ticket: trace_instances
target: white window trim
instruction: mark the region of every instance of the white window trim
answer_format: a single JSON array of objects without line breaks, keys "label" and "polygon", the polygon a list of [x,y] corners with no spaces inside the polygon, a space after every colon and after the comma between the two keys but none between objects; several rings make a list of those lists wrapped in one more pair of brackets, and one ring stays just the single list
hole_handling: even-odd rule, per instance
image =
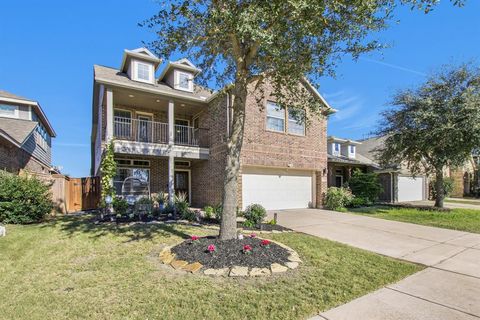
[{"label": "white window trim", "polygon": [[[284,114],[283,118],[276,116],[269,115],[268,112],[267,106],[265,108],[266,111],[265,126],[266,131],[277,133],[284,133],[284,134],[296,136],[301,137],[305,137],[306,135],[306,126],[307,125],[303,124],[303,134],[292,132],[289,131],[289,115],[288,108],[280,109],[282,110]],[[284,130],[276,130],[268,127],[268,118],[272,118],[276,119],[283,120],[284,126]],[[276,105],[278,104],[274,101],[269,100],[266,104],[271,103]]]},{"label": "white window trim", "polygon": [[[147,62],[142,61],[138,60],[132,60],[132,76],[133,80],[146,83],[154,83],[154,70],[153,65]],[[138,77],[138,64],[143,64],[149,66],[150,74],[150,79],[148,80],[142,79]]]},{"label": "white window trim", "polygon": [[2,103],[0,103],[0,105],[3,105],[13,107],[15,108],[14,113],[13,115],[5,114],[4,114],[0,112],[0,117],[11,118],[19,119],[19,106],[15,105],[6,104]]},{"label": "white window trim", "polygon": [[291,132],[289,131],[290,129],[288,125],[290,121],[293,121],[298,122],[295,120],[290,120],[289,118],[288,107],[287,109],[287,115],[286,113],[287,119],[287,127],[286,129],[288,134],[298,136],[306,136],[306,126],[304,121],[303,126],[303,133],[299,134],[300,133]]},{"label": "white window trim", "polygon": [[[178,90],[189,92],[193,92],[193,77],[191,73],[186,72],[178,70],[175,70],[174,73],[174,88]],[[184,88],[180,86],[180,74],[182,74],[187,75],[189,79],[188,84],[188,88]]]},{"label": "white window trim", "polygon": [[[277,116],[273,116],[268,114],[268,103],[272,103],[276,105],[277,105],[277,103],[273,101],[267,101],[267,105],[265,109],[266,111],[266,118],[265,122],[266,130],[271,132],[282,133],[286,133],[287,127],[287,123],[286,125],[287,120],[286,118],[287,116],[285,110],[286,109],[279,109],[284,112],[284,117],[282,118]],[[268,118],[272,118],[276,119],[283,120],[283,130],[276,130],[268,127]]]}]

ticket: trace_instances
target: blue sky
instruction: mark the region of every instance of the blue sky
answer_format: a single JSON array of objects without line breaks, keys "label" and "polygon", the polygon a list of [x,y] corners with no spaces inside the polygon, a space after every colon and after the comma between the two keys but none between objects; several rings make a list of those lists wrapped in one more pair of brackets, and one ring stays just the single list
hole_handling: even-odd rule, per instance
[{"label": "blue sky", "polygon": [[[0,22],[0,89],[38,100],[52,123],[58,135],[53,144],[53,164],[62,166],[64,172],[76,177],[89,175],[91,114],[93,64],[98,64],[119,67],[123,49],[141,47],[141,42],[150,40],[153,36],[148,30],[138,27],[137,23],[151,16],[159,6],[152,0],[52,1],[2,1],[0,8],[2,15]],[[397,10],[396,18],[400,19],[400,23],[379,34],[378,38],[392,46],[380,53],[370,54],[355,62],[347,58],[337,67],[337,78],[323,78],[319,90],[339,112],[330,119],[328,126],[329,134],[352,138],[361,138],[374,129],[380,111],[384,110],[393,92],[398,89],[414,86],[425,79],[425,75],[440,65],[451,62],[459,62],[480,58],[480,1],[470,0],[463,9],[453,8],[448,1],[443,1],[434,11],[427,15],[404,7]]]}]

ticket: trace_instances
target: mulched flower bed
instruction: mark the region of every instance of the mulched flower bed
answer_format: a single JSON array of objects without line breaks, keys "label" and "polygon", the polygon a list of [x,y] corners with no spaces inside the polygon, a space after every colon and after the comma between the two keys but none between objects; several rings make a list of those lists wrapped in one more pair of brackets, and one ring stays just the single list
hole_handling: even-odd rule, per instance
[{"label": "mulched flower bed", "polygon": [[237,228],[241,228],[245,230],[256,231],[269,231],[267,232],[274,231],[284,232],[287,231],[292,231],[292,229],[287,228],[283,226],[277,224],[261,223],[261,224],[254,227],[248,227],[244,226],[243,222],[237,222]]},{"label": "mulched flower bed", "polygon": [[[226,240],[222,241],[215,237],[204,237],[197,240],[187,240],[172,248],[171,252],[175,254],[175,258],[186,261],[190,263],[199,262],[206,268],[215,268],[215,269],[235,266],[263,268],[268,268],[271,264],[276,263],[283,264],[289,261],[290,252],[286,249],[272,242],[267,245],[262,245],[263,239],[247,237],[241,239]],[[208,249],[210,245],[215,245],[215,251],[209,253]],[[250,246],[250,253],[244,253],[245,246]]]}]

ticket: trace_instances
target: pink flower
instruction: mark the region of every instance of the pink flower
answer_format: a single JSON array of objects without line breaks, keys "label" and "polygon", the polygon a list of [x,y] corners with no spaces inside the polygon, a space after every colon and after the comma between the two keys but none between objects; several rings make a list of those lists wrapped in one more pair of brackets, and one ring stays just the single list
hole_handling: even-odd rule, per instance
[{"label": "pink flower", "polygon": [[244,245],[243,248],[243,253],[247,254],[251,253],[252,249],[253,248],[249,245]]},{"label": "pink flower", "polygon": [[196,241],[199,240],[199,237],[194,235],[192,235],[191,238],[192,241]]},{"label": "pink flower", "polygon": [[214,253],[212,252],[216,251],[216,248],[214,244],[210,244],[207,248],[207,249],[210,253]]},{"label": "pink flower", "polygon": [[261,245],[264,246],[269,246],[271,242],[270,240],[266,239],[265,239],[261,241]]},{"label": "pink flower", "polygon": [[250,233],[250,238],[255,238],[256,236],[255,232],[254,234],[253,232],[251,235]]}]

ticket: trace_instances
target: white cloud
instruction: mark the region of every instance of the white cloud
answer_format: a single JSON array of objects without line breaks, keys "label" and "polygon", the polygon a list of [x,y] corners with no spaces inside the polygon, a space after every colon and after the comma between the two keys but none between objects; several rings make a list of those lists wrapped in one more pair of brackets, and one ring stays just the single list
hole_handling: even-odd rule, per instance
[{"label": "white cloud", "polygon": [[419,71],[409,68],[398,65],[385,62],[377,60],[367,58],[363,57],[361,57],[358,59],[365,61],[381,65],[398,70],[415,74],[422,76],[427,76],[427,74],[423,72]]}]

